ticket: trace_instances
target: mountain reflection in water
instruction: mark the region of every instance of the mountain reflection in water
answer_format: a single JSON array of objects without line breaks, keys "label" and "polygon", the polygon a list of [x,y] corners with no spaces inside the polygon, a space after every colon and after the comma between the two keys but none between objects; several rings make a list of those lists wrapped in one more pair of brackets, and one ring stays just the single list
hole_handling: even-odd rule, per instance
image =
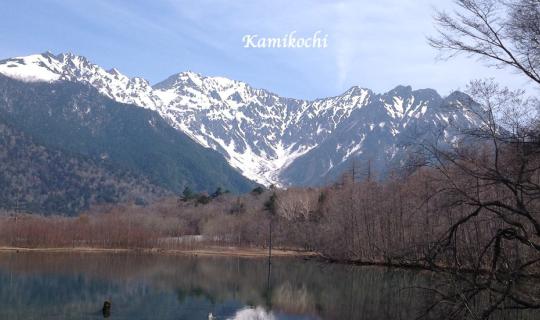
[{"label": "mountain reflection in water", "polygon": [[203,257],[183,256],[87,253],[1,253],[0,258],[0,319],[103,319],[101,308],[105,299],[112,302],[110,319],[226,319],[243,320],[262,319],[266,320],[327,319],[415,319],[429,302],[424,291],[410,288],[430,285],[433,275],[426,272],[376,267],[363,267],[324,263],[293,258],[274,259],[269,278],[267,260],[230,257]]},{"label": "mountain reflection in water", "polygon": [[261,307],[257,307],[255,308],[247,308],[237,311],[234,317],[228,318],[231,320],[274,320],[276,319],[272,312],[269,313]]}]

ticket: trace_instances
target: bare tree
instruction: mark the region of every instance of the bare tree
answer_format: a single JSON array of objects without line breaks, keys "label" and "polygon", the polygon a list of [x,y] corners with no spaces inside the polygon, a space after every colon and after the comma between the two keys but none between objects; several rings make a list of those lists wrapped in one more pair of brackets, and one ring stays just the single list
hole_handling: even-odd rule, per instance
[{"label": "bare tree", "polygon": [[438,36],[428,38],[429,44],[438,49],[448,58],[461,53],[486,59],[490,63],[500,67],[510,67],[520,72],[536,83],[540,84],[539,70],[540,66],[540,0],[455,0],[458,9],[451,14],[443,11],[438,12],[435,19],[439,32]]},{"label": "bare tree", "polygon": [[496,311],[512,309],[540,308],[540,293],[529,285],[535,282],[528,277],[540,273],[540,142],[536,128],[528,117],[522,117],[520,110],[529,110],[536,101],[522,98],[522,92],[514,92],[490,82],[474,80],[469,87],[469,92],[485,107],[485,112],[478,115],[482,124],[479,128],[464,133],[463,144],[451,149],[434,148],[430,150],[436,160],[434,164],[440,187],[437,191],[445,200],[453,212],[449,219],[449,229],[430,245],[426,257],[428,265],[437,272],[449,275],[449,285],[443,290],[437,290],[444,304],[438,304],[449,318],[460,318],[487,319]]},{"label": "bare tree", "polygon": [[[537,101],[523,98],[524,91],[513,92],[488,81],[474,81],[469,87],[469,92],[483,108],[477,115],[482,124],[479,129],[466,132],[461,146],[453,150],[430,148],[436,159],[435,166],[442,181],[440,192],[450,207],[449,228],[431,245],[426,258],[434,270],[451,275],[449,285],[443,290],[433,290],[442,297],[438,302],[444,301],[444,314],[449,318],[462,318],[487,319],[498,310],[540,308],[540,292],[529,285],[538,282],[526,280],[529,275],[540,273],[540,180],[540,143],[537,116],[530,113],[539,107]],[[440,34],[428,39],[430,45],[440,50],[444,57],[450,58],[460,53],[483,59],[498,68],[509,67],[540,85],[540,0],[456,0],[457,8],[453,13],[438,12],[435,19]],[[443,306],[437,303],[433,307]]]}]

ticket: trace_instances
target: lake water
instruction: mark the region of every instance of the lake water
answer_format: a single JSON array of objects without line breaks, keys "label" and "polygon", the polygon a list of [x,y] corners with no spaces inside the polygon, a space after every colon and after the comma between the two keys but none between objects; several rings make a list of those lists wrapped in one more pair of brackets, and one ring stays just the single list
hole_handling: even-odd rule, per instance
[{"label": "lake water", "polygon": [[[296,258],[273,258],[270,275],[266,259],[249,259],[233,257],[209,257],[90,253],[80,254],[42,253],[1,253],[0,258],[0,319],[121,319],[209,319],[210,312],[215,319],[273,319],[382,319],[414,319],[426,305],[425,292],[411,287],[424,286],[432,281],[430,273],[408,270],[328,264]],[[105,299],[112,302],[110,315],[103,315],[102,308]]]}]

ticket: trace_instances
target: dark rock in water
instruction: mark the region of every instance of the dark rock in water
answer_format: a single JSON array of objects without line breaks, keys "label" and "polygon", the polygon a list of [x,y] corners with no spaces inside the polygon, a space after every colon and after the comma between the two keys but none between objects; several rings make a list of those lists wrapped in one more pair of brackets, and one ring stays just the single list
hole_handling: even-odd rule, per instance
[{"label": "dark rock in water", "polygon": [[103,305],[102,311],[104,318],[106,318],[110,317],[111,306],[112,306],[111,302],[107,300],[106,300]]}]

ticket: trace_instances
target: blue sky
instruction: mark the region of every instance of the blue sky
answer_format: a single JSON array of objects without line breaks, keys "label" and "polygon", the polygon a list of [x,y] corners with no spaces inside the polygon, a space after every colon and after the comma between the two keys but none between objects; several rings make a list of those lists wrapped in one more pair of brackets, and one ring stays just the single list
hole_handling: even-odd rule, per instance
[{"label": "blue sky", "polygon": [[[338,1],[274,0],[270,1],[228,0],[202,0],[184,1],[162,0],[143,1],[135,0],[34,0],[3,0],[0,12],[0,59],[48,51],[55,53],[71,52],[85,56],[95,63],[107,68],[115,67],[127,75],[144,77],[153,84],[174,73],[189,70],[212,76],[222,76],[247,82],[253,86],[268,89],[284,96],[309,99],[338,95],[355,85],[372,89],[377,92],[384,92],[400,84],[421,88],[431,87],[446,95],[454,89],[463,89],[469,80],[476,78],[494,77],[503,84],[514,88],[526,85],[526,80],[507,70],[489,69],[473,59],[460,58],[447,61],[438,60],[436,51],[427,45],[425,38],[435,30],[431,19],[435,8],[452,8],[451,0],[416,0]],[[299,36],[310,36],[319,30],[328,35],[328,47],[324,49],[260,49],[243,47],[242,37],[247,34],[278,38],[295,30]]]}]

